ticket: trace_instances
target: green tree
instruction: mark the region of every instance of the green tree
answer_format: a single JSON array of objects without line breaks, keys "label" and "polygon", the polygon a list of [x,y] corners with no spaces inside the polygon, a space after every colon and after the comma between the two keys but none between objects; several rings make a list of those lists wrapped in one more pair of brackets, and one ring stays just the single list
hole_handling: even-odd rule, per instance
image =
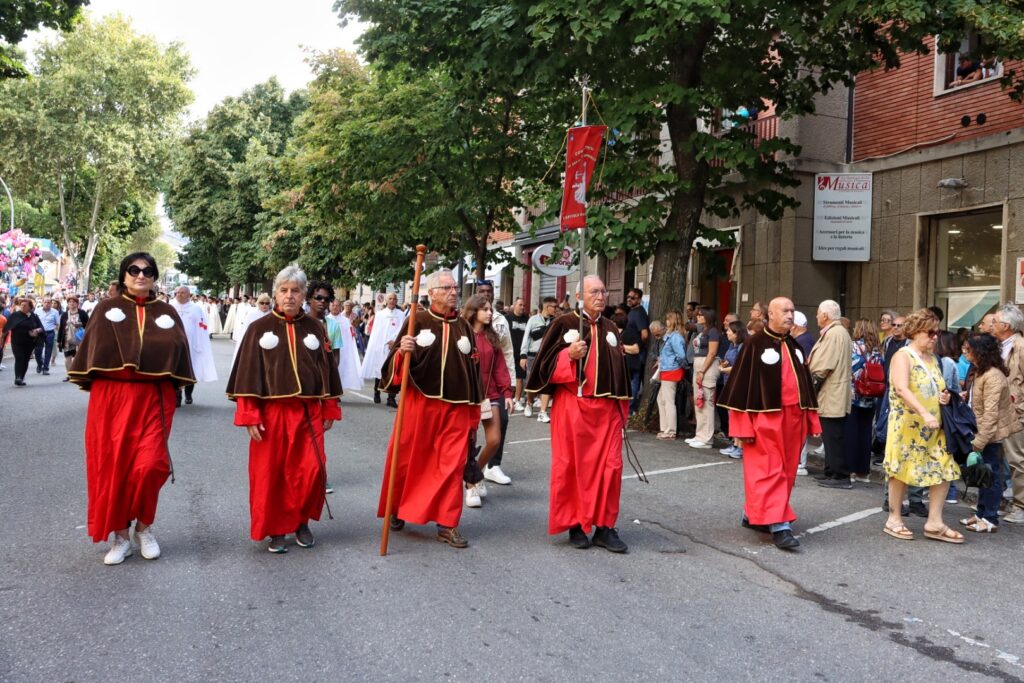
[{"label": "green tree", "polygon": [[[580,3],[575,0],[336,0],[335,8],[343,18],[356,17],[372,24],[360,42],[370,63],[393,68],[401,64],[426,73],[437,68],[553,103],[556,94],[576,102],[575,79],[585,73],[599,97],[604,121],[621,131],[621,143],[609,149],[603,177],[592,195],[593,250],[611,254],[626,249],[639,261],[654,255],[651,312],[656,318],[680,301],[690,250],[709,216],[735,216],[748,207],[774,219],[796,203],[787,189],[794,184],[793,170],[784,158],[799,149],[784,137],[755,144],[754,135],[738,126],[722,135],[713,130],[723,111],[773,102],[782,118],[813,113],[817,96],[852,80],[862,69],[898,67],[900,53],[924,50],[924,39],[935,34],[944,47],[956,43],[969,23],[985,33],[996,55],[1016,58],[1024,54],[1020,30],[1024,13],[1019,3],[891,0],[885,3],[830,3],[784,0],[678,0],[671,2],[644,0]],[[570,121],[552,108],[547,118],[558,140]],[[558,210],[557,194],[546,195],[550,215]],[[1013,83],[1015,95],[1022,93],[1019,79]]]},{"label": "green tree", "polygon": [[0,0],[0,78],[25,78],[28,74],[22,62],[23,57],[15,47],[29,32],[43,27],[64,31],[70,30],[84,6],[88,4],[89,0]]},{"label": "green tree", "polygon": [[56,211],[61,243],[75,263],[81,288],[89,287],[93,262],[108,236],[115,234],[123,223],[125,203],[139,202],[139,197],[153,195],[167,167],[171,144],[178,132],[179,121],[192,96],[186,83],[192,74],[187,56],[178,45],[161,46],[153,38],[136,34],[126,19],[116,15],[96,22],[82,21],[73,33],[40,48],[35,78],[0,82],[0,169],[13,186]]}]

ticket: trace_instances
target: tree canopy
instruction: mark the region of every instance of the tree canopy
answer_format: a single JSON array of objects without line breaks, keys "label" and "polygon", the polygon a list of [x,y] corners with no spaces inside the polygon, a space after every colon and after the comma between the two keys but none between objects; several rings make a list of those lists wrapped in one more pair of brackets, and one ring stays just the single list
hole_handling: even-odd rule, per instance
[{"label": "tree canopy", "polygon": [[88,4],[89,0],[0,0],[0,79],[25,77],[29,74],[22,62],[22,57],[15,48],[25,37],[28,32],[41,28],[48,28],[65,31],[70,30],[84,6]]}]

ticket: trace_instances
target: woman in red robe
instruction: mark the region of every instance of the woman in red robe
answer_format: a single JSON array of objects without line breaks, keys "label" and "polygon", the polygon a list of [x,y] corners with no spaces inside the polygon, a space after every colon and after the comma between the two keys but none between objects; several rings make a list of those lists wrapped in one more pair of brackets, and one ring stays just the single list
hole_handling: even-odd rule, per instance
[{"label": "woman in red robe", "polygon": [[320,519],[325,500],[327,478],[323,435],[342,416],[339,400],[342,392],[336,363],[330,349],[323,322],[302,312],[307,283],[305,274],[294,264],[279,272],[274,284],[275,307],[272,313],[250,323],[241,342],[228,383],[227,395],[237,403],[234,424],[246,427],[251,438],[249,453],[251,536],[256,541],[271,537],[267,548],[271,553],[287,553],[286,536],[293,533],[298,546],[309,548],[316,542],[307,522]]},{"label": "woman in red robe", "polygon": [[157,559],[161,551],[152,531],[160,489],[169,476],[173,478],[173,468],[167,444],[175,410],[174,389],[195,382],[189,358],[187,339],[179,317],[170,305],[156,299],[153,287],[159,272],[153,256],[140,252],[125,257],[120,264],[118,279],[120,294],[103,299],[95,308],[68,374],[69,380],[90,393],[85,434],[86,466],[88,494],[88,533],[96,543],[107,539],[113,531],[115,537],[103,561],[108,565],[119,564],[133,552],[128,530],[135,521],[134,538],[144,559]]}]

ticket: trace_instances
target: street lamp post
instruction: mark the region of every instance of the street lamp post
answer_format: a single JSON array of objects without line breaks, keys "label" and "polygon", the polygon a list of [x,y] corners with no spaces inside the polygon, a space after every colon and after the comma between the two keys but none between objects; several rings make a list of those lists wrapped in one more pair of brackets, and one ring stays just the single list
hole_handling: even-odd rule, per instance
[{"label": "street lamp post", "polygon": [[0,177],[0,183],[3,187],[6,192],[10,205],[10,229],[13,230],[14,228],[14,209],[13,198],[11,193],[7,185],[4,181],[2,177]]}]

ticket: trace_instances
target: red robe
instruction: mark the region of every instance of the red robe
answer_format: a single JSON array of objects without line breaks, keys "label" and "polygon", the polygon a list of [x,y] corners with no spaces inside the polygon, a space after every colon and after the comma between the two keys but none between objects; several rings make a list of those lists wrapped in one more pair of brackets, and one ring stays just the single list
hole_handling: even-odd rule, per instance
[{"label": "red robe", "polygon": [[88,404],[85,440],[88,505],[87,529],[94,542],[106,541],[111,532],[128,528],[133,519],[148,526],[154,522],[160,490],[171,473],[171,464],[167,443],[175,410],[175,391],[172,381],[153,381],[130,370],[122,370],[94,376],[91,382],[91,396]]},{"label": "red robe", "polygon": [[551,417],[552,458],[549,510],[549,534],[559,534],[578,524],[589,534],[593,526],[614,527],[618,516],[622,476],[622,452],[623,434],[629,401],[610,398],[594,398],[595,368],[599,353],[589,353],[582,398],[577,396],[577,377],[576,362],[569,359],[567,348],[560,351],[549,384],[555,388]]},{"label": "red robe", "polygon": [[342,416],[339,401],[292,397],[269,400],[238,395],[234,424],[238,426],[264,425],[261,441],[250,440],[249,456],[251,539],[258,541],[267,537],[294,533],[300,525],[312,520],[319,520],[325,500],[326,474],[323,422],[327,420],[338,421]]},{"label": "red robe", "polygon": [[729,411],[729,435],[735,438],[755,438],[752,442],[743,445],[743,463],[745,498],[744,510],[750,524],[761,525],[795,521],[796,516],[789,503],[803,445],[810,434],[818,434],[821,430],[817,412],[801,408],[797,379],[788,354],[783,354],[781,362],[781,410],[766,412]]}]

